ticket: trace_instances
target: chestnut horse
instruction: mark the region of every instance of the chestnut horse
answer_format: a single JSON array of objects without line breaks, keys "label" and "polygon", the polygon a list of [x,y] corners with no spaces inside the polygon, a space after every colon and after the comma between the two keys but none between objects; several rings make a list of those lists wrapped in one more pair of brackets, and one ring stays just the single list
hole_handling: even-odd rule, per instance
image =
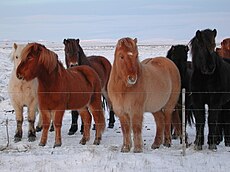
[{"label": "chestnut horse", "polygon": [[[111,65],[110,63],[105,57],[101,56],[95,56],[95,55],[87,57],[79,43],[81,41],[78,39],[64,39],[63,42],[65,46],[65,60],[67,68],[78,65],[87,65],[91,67],[95,70],[99,77],[101,81],[102,90],[102,94],[106,101],[110,110],[110,112],[109,123],[108,128],[113,128],[114,126],[115,119],[114,117],[114,113],[111,109],[111,104],[108,98],[107,87],[108,82],[111,70]],[[77,111],[72,111],[72,122],[71,127],[68,134],[74,134],[77,130],[77,123],[78,115]]]},{"label": "chestnut horse", "polygon": [[219,56],[226,58],[230,58],[230,38],[228,38],[224,39],[221,43],[221,48],[216,48],[216,51]]},{"label": "chestnut horse", "polygon": [[48,129],[50,125],[51,116],[53,116],[53,121],[55,129],[55,142],[54,147],[61,146],[61,128],[63,116],[66,109],[73,110],[79,110],[81,116],[85,124],[83,137],[80,142],[82,144],[86,144],[90,137],[90,127],[92,118],[88,110],[89,109],[93,116],[96,124],[96,132],[94,144],[100,144],[101,137],[105,126],[105,122],[101,100],[101,86],[99,77],[94,70],[87,66],[82,66],[70,68],[66,70],[60,61],[58,61],[58,56],[41,44],[35,43],[29,43],[24,49],[22,53],[22,60],[17,69],[17,78],[29,81],[37,77],[38,81],[38,100],[41,113],[42,115],[43,125],[42,135],[39,146],[45,146],[48,135]]},{"label": "chestnut horse", "polygon": [[[14,64],[14,67],[12,71],[10,79],[9,78],[8,90],[11,103],[15,111],[16,117],[17,126],[16,133],[14,137],[14,141],[16,142],[21,141],[23,132],[22,130],[23,118],[23,107],[25,106],[27,107],[28,115],[29,128],[28,133],[28,140],[31,141],[35,141],[36,137],[36,134],[34,126],[36,114],[36,112],[38,109],[38,105],[37,90],[38,84],[37,79],[32,80],[27,82],[28,81],[19,80],[16,76],[16,69],[19,64],[21,61],[21,53],[23,49],[26,45],[24,44],[18,44],[14,43],[13,45],[13,49],[10,55],[10,57]],[[41,126],[41,122],[37,125]]]},{"label": "chestnut horse", "polygon": [[134,152],[143,152],[142,134],[143,112],[152,112],[155,118],[157,129],[154,143],[152,145],[152,149],[158,148],[162,143],[164,134],[164,145],[170,148],[171,142],[171,116],[179,97],[181,85],[180,84],[180,76],[179,71],[174,63],[169,59],[162,57],[150,58],[146,59],[140,63],[138,56],[137,39],[123,38],[117,42],[115,53],[115,57],[108,85],[108,90],[109,96],[112,102],[114,112],[119,117],[123,135],[123,145],[121,149],[122,152],[129,152],[131,148],[131,131],[133,131],[134,147]]}]

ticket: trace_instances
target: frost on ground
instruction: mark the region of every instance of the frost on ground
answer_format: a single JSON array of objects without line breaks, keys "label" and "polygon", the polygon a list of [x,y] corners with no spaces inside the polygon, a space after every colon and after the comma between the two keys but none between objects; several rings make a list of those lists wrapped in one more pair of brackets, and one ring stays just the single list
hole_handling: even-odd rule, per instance
[{"label": "frost on ground", "polygon": [[[197,152],[193,148],[193,143],[186,151],[186,155],[182,157],[182,146],[179,140],[173,140],[172,147],[167,149],[162,145],[159,149],[153,150],[151,148],[155,134],[155,124],[153,116],[149,113],[145,113],[143,128],[143,137],[144,149],[143,153],[134,154],[132,149],[130,153],[120,153],[122,142],[122,135],[118,118],[116,121],[114,129],[110,129],[106,128],[100,146],[93,145],[93,140],[95,132],[91,129],[91,140],[85,145],[80,145],[79,142],[82,136],[79,131],[73,136],[67,135],[71,121],[71,116],[70,111],[66,111],[63,122],[62,131],[62,146],[58,148],[53,148],[54,140],[54,132],[49,133],[47,145],[43,147],[38,146],[41,134],[37,132],[37,138],[35,142],[27,142],[27,133],[28,127],[26,111],[24,112],[23,135],[22,141],[17,143],[13,141],[16,127],[15,114],[11,112],[12,108],[7,92],[8,81],[13,65],[8,57],[10,53],[13,43],[9,41],[7,42],[0,42],[0,113],[0,172],[15,171],[21,171],[25,172],[34,170],[37,171],[53,171],[57,172],[70,171],[79,171],[83,172],[93,171],[97,172],[106,171],[120,172],[137,171],[158,171],[163,172],[176,171],[208,171],[212,172],[217,171],[227,171],[230,167],[229,159],[230,157],[230,148],[224,147],[223,141],[218,147],[217,153],[210,151],[207,147],[206,140],[202,151]],[[87,55],[103,55],[109,59],[112,64],[113,60],[115,42],[103,42],[83,41],[82,44]],[[156,45],[149,43],[147,44],[140,44],[139,49],[139,55],[141,60],[148,57],[165,56],[171,45]],[[59,59],[64,63],[64,46],[60,43],[41,42],[59,55]],[[188,127],[189,142],[193,142],[195,135],[195,127]],[[9,144],[7,140],[7,129],[9,136]],[[108,113],[106,110],[105,114],[108,119]],[[207,127],[206,129],[206,139],[207,137]]]}]

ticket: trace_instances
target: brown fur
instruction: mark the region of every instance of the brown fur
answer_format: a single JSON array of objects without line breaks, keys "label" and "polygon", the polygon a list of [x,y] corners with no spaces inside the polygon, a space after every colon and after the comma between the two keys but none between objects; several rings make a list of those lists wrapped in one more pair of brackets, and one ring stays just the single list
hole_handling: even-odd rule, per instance
[{"label": "brown fur", "polygon": [[140,64],[138,57],[138,51],[136,43],[136,39],[132,40],[131,38],[123,38],[118,41],[115,52],[115,57],[109,81],[108,86],[108,91],[115,113],[120,119],[123,136],[123,145],[121,151],[124,152],[129,152],[131,148],[131,131],[133,131],[134,147],[134,152],[142,152],[143,146],[141,129],[142,131],[143,115],[144,112],[152,112],[154,115],[157,127],[156,138],[151,148],[157,148],[163,143],[163,131],[165,136],[164,143],[166,146],[170,146],[171,142],[171,114],[177,102],[180,91],[180,77],[178,69],[172,61],[163,57],[152,58],[144,60]]},{"label": "brown fur", "polygon": [[221,48],[216,48],[216,52],[217,52],[219,56],[226,58],[230,58],[230,38],[228,38],[224,39],[221,43]]},{"label": "brown fur", "polygon": [[42,147],[47,143],[48,129],[50,124],[51,116],[54,115],[55,137],[55,142],[54,146],[61,146],[61,128],[63,115],[66,109],[79,110],[81,116],[85,124],[83,136],[80,143],[84,144],[90,139],[90,134],[91,116],[88,109],[92,112],[96,126],[96,134],[94,144],[99,144],[105,125],[105,121],[101,101],[101,85],[97,73],[89,67],[85,66],[75,67],[66,70],[60,62],[59,62],[55,53],[49,50],[43,45],[36,43],[32,43],[27,45],[22,53],[22,61],[17,69],[17,76],[21,79],[30,80],[37,77],[39,82],[38,89],[38,99],[43,121],[43,129],[40,144]]}]

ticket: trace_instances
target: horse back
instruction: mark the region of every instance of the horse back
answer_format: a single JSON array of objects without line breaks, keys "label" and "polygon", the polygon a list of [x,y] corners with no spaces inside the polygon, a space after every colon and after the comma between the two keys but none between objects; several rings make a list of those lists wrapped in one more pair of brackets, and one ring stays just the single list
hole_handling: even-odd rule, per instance
[{"label": "horse back", "polygon": [[112,66],[111,65],[109,61],[109,60],[102,56],[89,56],[88,58],[90,62],[91,67],[95,70],[99,77],[101,81],[101,86],[106,89],[107,87],[108,82]]}]

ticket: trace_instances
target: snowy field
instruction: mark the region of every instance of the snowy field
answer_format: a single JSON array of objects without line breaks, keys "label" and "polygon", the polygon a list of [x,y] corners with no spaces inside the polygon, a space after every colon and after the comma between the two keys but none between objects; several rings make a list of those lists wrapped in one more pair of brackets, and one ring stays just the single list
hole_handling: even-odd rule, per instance
[{"label": "snowy field", "polygon": [[[214,152],[207,149],[207,127],[206,130],[206,137],[205,144],[202,151],[195,151],[192,144],[186,151],[186,155],[182,157],[182,146],[179,140],[173,140],[171,148],[162,146],[158,149],[152,151],[151,147],[155,134],[155,123],[152,115],[148,113],[145,114],[143,128],[143,136],[144,148],[143,153],[133,153],[133,149],[128,153],[120,153],[122,142],[122,135],[118,118],[116,121],[114,129],[110,129],[106,128],[100,146],[93,145],[94,135],[94,131],[91,129],[91,140],[85,145],[80,145],[79,142],[82,136],[79,131],[74,135],[71,136],[67,135],[71,121],[70,111],[66,111],[63,122],[62,131],[62,146],[57,148],[53,148],[54,140],[54,132],[49,133],[47,145],[43,147],[38,146],[40,139],[41,133],[37,133],[37,138],[35,142],[27,142],[27,132],[28,126],[26,113],[24,113],[23,134],[22,142],[14,143],[14,136],[16,127],[15,114],[10,112],[5,112],[12,110],[7,91],[8,82],[13,65],[9,58],[13,41],[2,41],[0,44],[0,134],[0,172],[12,171],[17,172],[21,171],[26,172],[36,171],[43,172],[47,171],[64,172],[62,171],[99,172],[106,171],[111,172],[148,171],[146,172],[154,171],[167,172],[171,171],[178,172],[191,171],[227,172],[230,168],[230,148],[225,147],[223,142],[218,146],[218,150]],[[85,51],[86,55],[103,55],[109,59],[112,64],[115,47],[115,41],[84,41],[80,43]],[[148,57],[165,56],[171,45],[170,44],[163,44],[142,42],[144,43],[139,43],[139,53],[140,61]],[[59,59],[64,63],[64,47],[62,42],[41,42],[59,55]],[[195,126],[188,127],[189,142],[193,142],[195,135]],[[6,128],[9,132],[9,146],[7,147],[7,135]],[[105,112],[106,120],[108,117],[108,112]],[[22,41],[16,41],[16,43],[22,43]],[[8,119],[8,127],[5,126]]]}]

